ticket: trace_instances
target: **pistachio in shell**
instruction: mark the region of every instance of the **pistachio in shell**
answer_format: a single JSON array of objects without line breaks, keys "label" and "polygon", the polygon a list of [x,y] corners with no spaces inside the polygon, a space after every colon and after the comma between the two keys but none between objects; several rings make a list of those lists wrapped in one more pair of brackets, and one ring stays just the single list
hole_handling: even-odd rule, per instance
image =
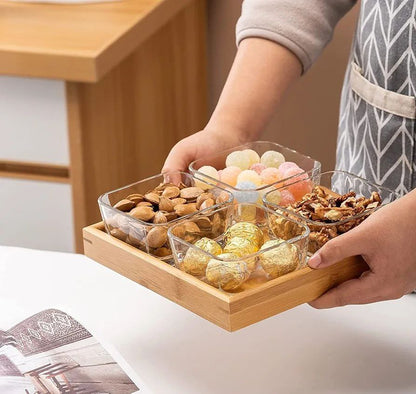
[{"label": "pistachio in shell", "polygon": [[151,193],[147,193],[144,195],[144,199],[149,202],[153,204],[154,205],[158,205],[159,203],[160,198],[158,194],[154,192],[149,192]]},{"label": "pistachio in shell", "polygon": [[163,211],[170,212],[174,211],[174,205],[171,200],[167,197],[161,196],[160,198],[159,205],[159,209]]},{"label": "pistachio in shell", "polygon": [[177,198],[180,194],[180,189],[176,186],[169,186],[165,188],[162,194],[162,196],[170,199]]},{"label": "pistachio in shell", "polygon": [[187,187],[181,190],[180,192],[180,196],[181,198],[185,198],[187,200],[196,200],[204,191],[203,189],[193,186],[195,187]]},{"label": "pistachio in shell", "polygon": [[167,223],[168,221],[166,217],[163,213],[164,212],[159,211],[157,213],[156,211],[154,218],[153,217],[153,222],[154,224],[158,224]]},{"label": "pistachio in shell", "polygon": [[126,212],[130,211],[131,209],[135,207],[136,203],[135,203],[129,199],[122,199],[114,205],[114,209],[115,208],[121,211]]},{"label": "pistachio in shell", "polygon": [[175,213],[179,216],[184,216],[197,212],[196,203],[190,203],[188,204],[179,204],[174,207],[174,209]]},{"label": "pistachio in shell", "polygon": [[130,211],[130,215],[135,218],[146,222],[153,220],[155,213],[151,207],[147,206],[137,206],[137,207]]},{"label": "pistachio in shell", "polygon": [[149,231],[146,238],[147,240],[148,246],[155,249],[160,248],[166,243],[168,239],[167,236],[167,229],[164,227],[154,227],[149,230]]},{"label": "pistachio in shell", "polygon": [[144,197],[143,195],[138,193],[133,193],[135,194],[131,194],[125,198],[135,203],[136,205],[141,202],[144,201]]}]

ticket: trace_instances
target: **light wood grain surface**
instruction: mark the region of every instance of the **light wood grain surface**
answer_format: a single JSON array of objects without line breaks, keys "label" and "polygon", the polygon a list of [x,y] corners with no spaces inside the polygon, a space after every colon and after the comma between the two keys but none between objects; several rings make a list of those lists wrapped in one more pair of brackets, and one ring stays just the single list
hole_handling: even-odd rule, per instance
[{"label": "light wood grain surface", "polygon": [[205,33],[205,5],[203,1],[193,1],[97,83],[92,84],[67,82],[67,92],[70,156],[70,173],[73,189],[77,252],[82,250],[82,228],[99,220],[97,198],[103,193],[160,173],[164,160],[172,147],[178,140],[201,129],[207,120]]},{"label": "light wood grain surface", "polygon": [[307,267],[267,282],[261,283],[256,287],[236,294],[223,292],[203,282],[198,279],[175,268],[105,233],[103,222],[83,229],[85,254],[105,266],[169,299],[221,327],[229,331],[235,331],[292,308],[315,299],[331,288],[347,280],[358,277],[362,273],[369,268],[361,257],[351,257],[324,269],[314,270]]},{"label": "light wood grain surface", "polygon": [[0,0],[0,74],[39,77],[89,82],[93,82],[98,80],[173,17],[178,12],[189,4],[192,0],[125,0],[117,2],[75,5],[35,4],[16,3]]}]

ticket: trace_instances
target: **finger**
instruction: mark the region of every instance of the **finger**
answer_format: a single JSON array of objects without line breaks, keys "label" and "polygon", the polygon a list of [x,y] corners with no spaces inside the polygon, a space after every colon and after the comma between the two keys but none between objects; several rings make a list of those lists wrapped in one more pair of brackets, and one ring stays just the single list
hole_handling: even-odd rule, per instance
[{"label": "finger", "polygon": [[363,248],[365,245],[364,237],[358,227],[348,232],[343,234],[329,241],[317,252],[309,259],[308,264],[311,268],[324,268],[336,263],[348,257],[359,255],[363,252]]},{"label": "finger", "polygon": [[167,173],[171,172],[182,171],[187,172],[189,163],[194,159],[193,147],[185,143],[181,142],[172,148],[166,160],[162,169],[162,173]]},{"label": "finger", "polygon": [[330,290],[314,301],[310,302],[311,306],[318,309],[338,307],[353,304],[365,304],[380,301],[389,297],[384,297],[383,290],[383,286],[380,285],[375,274],[369,270],[367,272],[363,273],[360,278],[349,280]]}]

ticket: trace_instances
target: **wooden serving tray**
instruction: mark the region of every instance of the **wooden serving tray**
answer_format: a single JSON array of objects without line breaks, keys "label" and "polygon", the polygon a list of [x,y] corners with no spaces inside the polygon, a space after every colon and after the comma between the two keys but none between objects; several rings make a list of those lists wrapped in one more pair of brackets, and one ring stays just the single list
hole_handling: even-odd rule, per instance
[{"label": "wooden serving tray", "polygon": [[121,241],[109,235],[105,231],[103,223],[100,223],[84,228],[83,233],[85,255],[126,277],[167,298],[217,325],[229,331],[235,331],[299,305],[314,300],[329,289],[345,281],[359,276],[363,272],[369,268],[361,257],[348,258],[330,267],[316,270],[307,267],[270,281],[262,283],[255,287],[239,293],[227,293],[213,287],[208,284]]}]

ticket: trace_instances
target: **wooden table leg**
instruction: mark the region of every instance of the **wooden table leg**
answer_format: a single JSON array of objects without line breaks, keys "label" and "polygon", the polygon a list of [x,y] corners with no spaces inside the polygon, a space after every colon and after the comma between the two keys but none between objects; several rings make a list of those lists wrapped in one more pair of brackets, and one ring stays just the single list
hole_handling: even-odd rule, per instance
[{"label": "wooden table leg", "polygon": [[102,193],[160,172],[163,162],[171,147],[180,139],[201,129],[207,120],[207,98],[205,29],[205,1],[195,0],[141,45],[127,58],[95,84],[67,82],[67,97],[70,151],[70,176],[73,192],[76,251],[82,252],[82,227],[99,220],[97,198]]}]

